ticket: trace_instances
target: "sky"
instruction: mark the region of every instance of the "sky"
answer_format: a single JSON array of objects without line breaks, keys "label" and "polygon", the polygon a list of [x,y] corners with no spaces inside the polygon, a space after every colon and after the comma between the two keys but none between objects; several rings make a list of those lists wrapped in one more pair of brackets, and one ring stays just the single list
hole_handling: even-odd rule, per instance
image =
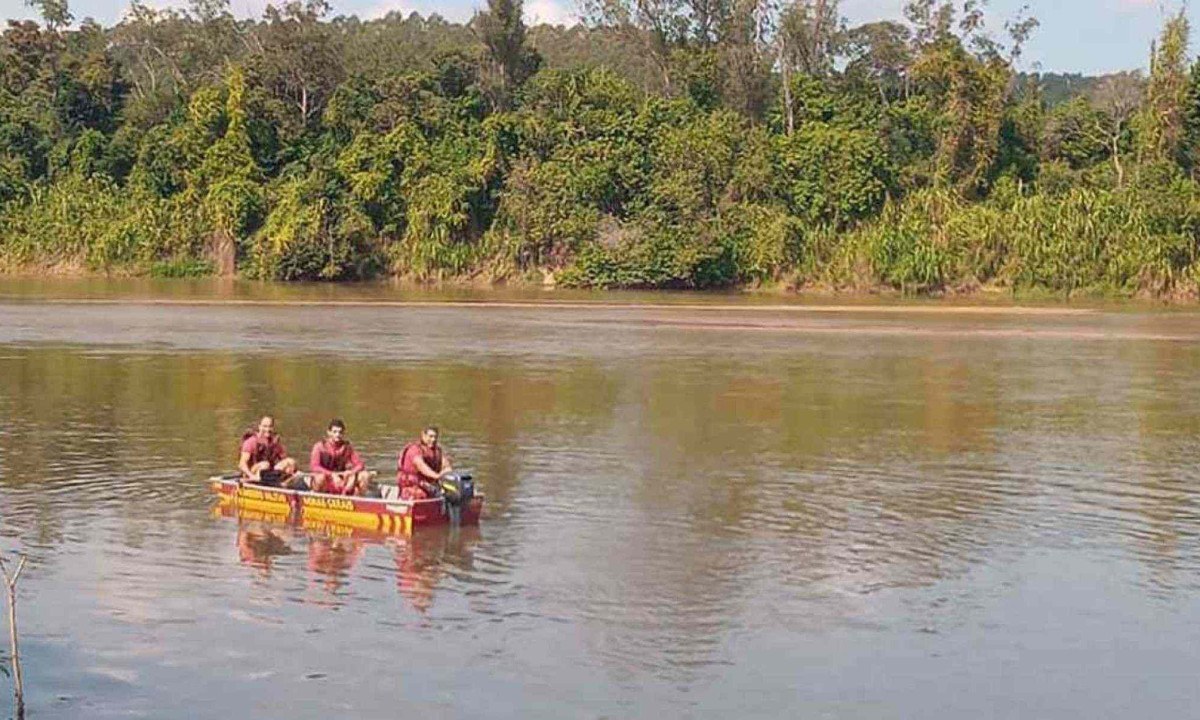
[{"label": "sky", "polygon": [[[1000,35],[1005,20],[1014,17],[1023,5],[1042,23],[1030,42],[1021,64],[1022,69],[1061,72],[1099,73],[1147,67],[1150,46],[1167,15],[1177,12],[1183,0],[990,0],[988,14],[990,28]],[[331,0],[335,14],[354,15],[366,18],[383,16],[390,11],[430,13],[437,12],[451,20],[464,21],[487,0]],[[841,0],[842,11],[852,25],[882,19],[899,19],[904,0]],[[570,25],[577,18],[577,0],[525,0],[525,13],[528,20]],[[128,6],[128,0],[71,0],[71,9],[78,20],[89,16],[106,25],[116,23]],[[26,18],[35,15],[23,0],[0,0],[0,18]],[[258,16],[268,0],[231,0],[231,8],[238,15]],[[1186,10],[1194,28],[1200,28],[1200,2]],[[145,0],[150,5],[185,4],[185,0]],[[1200,51],[1200,34],[1198,30],[1193,50]]]}]

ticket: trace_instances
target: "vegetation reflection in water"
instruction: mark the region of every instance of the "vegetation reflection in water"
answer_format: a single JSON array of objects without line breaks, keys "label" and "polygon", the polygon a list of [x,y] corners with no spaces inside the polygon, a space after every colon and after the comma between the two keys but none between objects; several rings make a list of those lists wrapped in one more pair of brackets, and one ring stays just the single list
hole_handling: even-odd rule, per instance
[{"label": "vegetation reflection in water", "polygon": [[[26,334],[0,348],[0,537],[29,551],[30,681],[41,698],[63,695],[108,703],[88,716],[128,714],[193,694],[202,715],[218,718],[253,699],[304,699],[298,717],[381,714],[396,698],[341,671],[347,662],[389,667],[403,656],[404,696],[413,709],[481,708],[498,697],[530,716],[558,717],[584,706],[599,713],[715,714],[798,694],[814,712],[848,696],[930,717],[963,717],[991,702],[969,692],[980,678],[1018,672],[1012,692],[1044,710],[1064,696],[1038,684],[1070,656],[1073,682],[1093,691],[1080,707],[1102,716],[1117,690],[1169,715],[1195,684],[1171,674],[1194,658],[1194,598],[1200,590],[1200,498],[1189,474],[1197,431],[1197,343],[1133,338],[1133,329],[1171,338],[1195,335],[1192,319],[1177,314],[957,321],[897,313],[887,335],[859,332],[861,321],[831,318],[770,332],[661,326],[645,311],[630,310],[621,322],[599,310],[494,312],[465,309],[305,309],[305,324],[292,324],[289,308],[204,309],[226,332],[199,341],[191,309],[112,306],[71,327],[55,307],[0,306],[1,332]],[[295,527],[263,517],[213,518],[205,477],[231,468],[240,432],[263,411],[275,411],[288,448],[299,455],[337,413],[371,466],[389,473],[398,450],[428,419],[439,421],[456,464],[475,469],[489,500],[481,535],[438,533],[381,541],[325,527]],[[1118,637],[1122,656],[1147,668],[1154,694],[1129,687],[1123,662],[1090,642]],[[904,694],[915,676],[953,691]],[[117,329],[138,326],[158,337],[153,346]],[[1007,643],[1024,643],[1021,668],[1011,668]],[[1015,330],[1009,334],[965,335],[962,327]],[[963,706],[930,705],[951,696],[978,699]],[[553,672],[553,692],[528,681]],[[1049,322],[1055,335],[1018,334]],[[307,350],[277,351],[280,336]]]},{"label": "vegetation reflection in water", "polygon": [[[965,533],[988,532],[991,524],[1002,523],[1040,490],[992,487],[984,478],[1005,476],[1015,458],[1036,456],[1039,433],[1072,424],[1119,435],[1122,442],[1064,448],[1097,473],[1093,481],[1141,483],[1136,512],[1148,531],[1128,535],[1146,561],[1171,564],[1189,498],[1172,478],[1182,432],[1197,428],[1188,403],[1169,389],[1188,380],[1169,370],[1195,357],[1192,348],[1166,344],[1120,351],[1118,360],[1148,362],[1158,370],[1113,390],[1118,398],[1055,389],[1067,372],[1019,371],[1006,394],[988,367],[938,356],[938,348],[899,363],[889,354],[834,363],[776,359],[752,368],[717,359],[688,372],[660,361],[619,370],[584,361],[534,373],[504,362],[486,367],[448,362],[410,367],[302,358],[104,354],[47,349],[23,350],[0,357],[0,388],[9,425],[0,436],[0,465],[7,487],[27,490],[6,499],[20,510],[36,512],[38,533],[47,540],[62,536],[64,498],[86,487],[92,508],[121,509],[135,489],[137,503],[164,509],[205,497],[206,487],[182,479],[227,470],[234,460],[233,443],[259,408],[275,408],[292,453],[302,454],[329,416],[329,397],[316,388],[336,387],[342,414],[373,466],[389,472],[396,452],[432,412],[411,413],[412,406],[428,408],[450,429],[453,451],[486,469],[488,498],[499,515],[508,514],[536,452],[556,443],[594,442],[618,447],[664,471],[654,473],[625,457],[601,456],[563,472],[630,478],[636,512],[671,515],[722,534],[747,531],[809,534],[815,544],[854,529],[850,502],[868,502],[898,521],[893,531],[913,534],[917,521],[930,523],[905,540],[928,546],[907,559],[952,557],[965,550],[951,542]],[[1131,465],[1142,477],[1108,478],[1104,465]],[[887,378],[888,398],[860,378]],[[128,468],[121,478],[99,476],[113,468]],[[543,500],[557,505],[552,479]],[[913,566],[903,574],[919,580],[925,572]],[[531,436],[542,448],[520,450]],[[56,470],[50,479],[38,472],[44,466]],[[1125,429],[1108,417],[1132,420]],[[1036,413],[1010,412],[1036,404]]]}]

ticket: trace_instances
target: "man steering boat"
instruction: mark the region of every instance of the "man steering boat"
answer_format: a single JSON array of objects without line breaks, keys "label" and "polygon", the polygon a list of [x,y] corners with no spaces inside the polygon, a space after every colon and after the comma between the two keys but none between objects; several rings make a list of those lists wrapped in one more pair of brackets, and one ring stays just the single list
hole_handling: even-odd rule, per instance
[{"label": "man steering boat", "polygon": [[397,483],[400,489],[400,498],[406,500],[420,500],[440,496],[439,479],[452,472],[451,462],[438,444],[439,428],[431,425],[424,428],[419,439],[406,445],[399,456],[397,464]]}]

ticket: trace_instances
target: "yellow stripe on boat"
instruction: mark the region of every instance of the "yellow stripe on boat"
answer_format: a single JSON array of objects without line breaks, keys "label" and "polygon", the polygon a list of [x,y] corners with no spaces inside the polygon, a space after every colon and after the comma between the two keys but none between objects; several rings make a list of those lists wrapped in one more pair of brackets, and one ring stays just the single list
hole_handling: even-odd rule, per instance
[{"label": "yellow stripe on boat", "polygon": [[[305,526],[334,525],[349,529],[384,534],[410,534],[415,527],[446,524],[452,521],[451,514],[440,500],[409,500],[373,498],[354,498],[320,493],[300,492],[239,483],[235,477],[215,477],[210,480],[210,488],[219,495],[219,507],[229,507],[286,518]],[[478,524],[483,495],[476,495],[472,502],[455,515],[454,521],[470,524]]]}]

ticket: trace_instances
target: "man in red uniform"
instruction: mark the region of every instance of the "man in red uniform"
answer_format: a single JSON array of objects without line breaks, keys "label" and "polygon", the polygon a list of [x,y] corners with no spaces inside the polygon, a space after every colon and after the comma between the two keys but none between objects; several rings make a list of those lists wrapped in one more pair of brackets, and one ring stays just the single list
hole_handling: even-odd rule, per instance
[{"label": "man in red uniform", "polygon": [[452,471],[451,463],[438,444],[439,429],[435,426],[428,426],[423,430],[419,441],[412,442],[405,446],[398,459],[398,467],[397,482],[400,488],[400,498],[407,500],[417,500],[435,497],[440,493],[437,482],[442,476]]},{"label": "man in red uniform", "polygon": [[351,444],[345,437],[345,424],[341,419],[335,419],[329,424],[325,439],[313,445],[310,455],[310,470],[314,479],[314,491],[344,495],[361,495],[367,492],[371,474],[365,470],[365,465]]},{"label": "man in red uniform", "polygon": [[291,487],[304,481],[295,477],[296,465],[295,460],[287,456],[287,452],[275,431],[274,417],[265,416],[260,420],[257,431],[245,434],[240,448],[239,468],[245,481],[266,484],[281,484],[286,487]]}]

